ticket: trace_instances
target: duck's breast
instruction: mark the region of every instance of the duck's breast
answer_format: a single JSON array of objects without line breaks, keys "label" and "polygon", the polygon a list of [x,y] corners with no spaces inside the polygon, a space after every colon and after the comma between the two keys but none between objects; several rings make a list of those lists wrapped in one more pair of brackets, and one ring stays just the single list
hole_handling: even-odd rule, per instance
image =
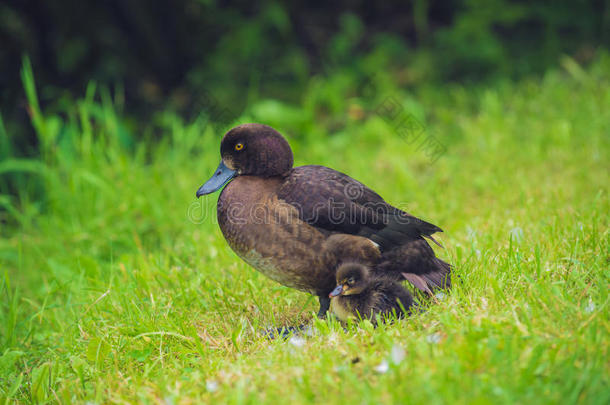
[{"label": "duck's breast", "polygon": [[270,278],[284,285],[314,294],[328,288],[326,284],[332,284],[332,275],[325,267],[320,252],[326,235],[301,220],[295,207],[280,200],[275,192],[282,179],[240,176],[229,183],[219,197],[217,213],[219,225],[224,236],[232,249],[246,262]]}]

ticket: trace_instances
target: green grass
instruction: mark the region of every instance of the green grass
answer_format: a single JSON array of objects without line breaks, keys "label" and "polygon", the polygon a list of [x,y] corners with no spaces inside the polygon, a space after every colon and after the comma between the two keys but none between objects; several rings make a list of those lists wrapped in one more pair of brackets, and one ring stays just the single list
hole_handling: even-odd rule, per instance
[{"label": "green grass", "polygon": [[[146,126],[123,119],[108,90],[91,85],[86,95],[59,112],[41,111],[37,105],[34,78],[26,63],[23,74],[41,147],[41,159],[8,158],[0,162],[0,187],[16,183],[19,193],[0,194],[0,332],[0,399],[25,403],[63,402],[234,403],[330,402],[335,403],[609,403],[609,331],[608,173],[610,158],[610,59],[603,55],[591,68],[583,69],[570,60],[544,76],[516,83],[500,82],[489,88],[470,86],[421,87],[409,92],[396,86],[391,75],[376,77],[379,93],[371,100],[353,94],[353,81],[341,75],[313,79],[300,105],[292,106],[251,96],[253,101],[239,122],[257,121],[273,125],[289,137],[298,164],[323,164],[345,172],[375,189],[389,201],[444,228],[442,256],[455,265],[455,288],[426,313],[375,329],[366,322],[343,329],[335,322],[311,321],[315,334],[300,339],[268,341],[258,332],[273,325],[293,325],[312,320],[318,304],[308,295],[280,286],[248,267],[229,250],[215,222],[216,194],[196,202],[194,192],[216,167],[221,131],[205,115],[189,124],[168,113],[160,113],[140,143],[132,135]],[[448,150],[434,164],[373,111],[385,96],[395,96]]]}]

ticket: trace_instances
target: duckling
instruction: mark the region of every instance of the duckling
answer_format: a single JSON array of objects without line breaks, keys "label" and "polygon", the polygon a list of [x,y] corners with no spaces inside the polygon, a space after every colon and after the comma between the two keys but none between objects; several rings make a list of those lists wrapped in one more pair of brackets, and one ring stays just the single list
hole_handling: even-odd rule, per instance
[{"label": "duckling", "polygon": [[[436,242],[431,235],[442,230],[437,226],[417,218],[387,203],[379,194],[345,174],[324,166],[312,165],[293,167],[293,155],[290,146],[284,137],[271,127],[260,124],[242,124],[225,133],[220,145],[221,161],[211,178],[197,190],[196,196],[200,197],[222,189],[217,204],[218,223],[222,233],[229,245],[239,257],[268,277],[281,284],[318,296],[320,307],[317,316],[324,317],[330,305],[329,293],[335,286],[335,271],[342,262],[353,261],[370,267],[378,277],[386,276],[396,281],[408,279],[418,288],[429,293],[431,288],[450,287],[450,265],[437,258],[426,240]],[[394,285],[388,284],[389,289],[394,292]]]},{"label": "duckling", "polygon": [[359,318],[368,319],[375,324],[378,314],[385,318],[394,313],[400,318],[410,314],[410,308],[414,305],[412,295],[399,283],[390,279],[373,275],[367,266],[357,263],[343,263],[337,270],[336,277],[337,287],[328,295],[331,299],[330,310],[338,319],[344,322],[351,318]]}]

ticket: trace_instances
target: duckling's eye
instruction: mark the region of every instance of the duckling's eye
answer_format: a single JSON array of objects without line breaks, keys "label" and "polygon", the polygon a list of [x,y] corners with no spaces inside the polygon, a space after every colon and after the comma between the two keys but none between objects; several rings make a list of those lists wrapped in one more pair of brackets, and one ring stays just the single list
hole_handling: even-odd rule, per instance
[{"label": "duckling's eye", "polygon": [[244,147],[243,143],[237,143],[235,146],[235,150],[238,151],[242,150]]},{"label": "duckling's eye", "polygon": [[355,279],[352,277],[348,279],[348,284],[353,284],[355,283]]}]

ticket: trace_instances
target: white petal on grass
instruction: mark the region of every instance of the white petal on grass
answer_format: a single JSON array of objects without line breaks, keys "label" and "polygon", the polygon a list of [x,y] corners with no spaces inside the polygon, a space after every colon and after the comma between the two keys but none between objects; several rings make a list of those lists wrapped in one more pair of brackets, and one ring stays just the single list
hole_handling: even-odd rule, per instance
[{"label": "white petal on grass", "polygon": [[315,330],[311,325],[307,325],[301,332],[302,333],[306,336],[310,337],[314,336]]},{"label": "white petal on grass", "polygon": [[391,361],[396,365],[403,361],[406,356],[406,353],[404,349],[399,345],[394,345],[391,350],[390,355]]},{"label": "white petal on grass", "polygon": [[484,296],[481,300],[481,305],[483,309],[487,309],[488,305],[488,302],[486,298]]},{"label": "white petal on grass", "polygon": [[440,292],[435,295],[435,296],[439,301],[444,299],[446,295],[442,292]]},{"label": "white petal on grass", "polygon": [[299,348],[303,347],[304,346],[306,341],[305,340],[304,338],[297,336],[291,336],[290,340],[289,338],[289,343],[293,346]]},{"label": "white petal on grass", "polygon": [[441,340],[441,335],[438,333],[434,333],[429,335],[426,337],[427,342],[433,344],[438,344]]},{"label": "white petal on grass", "polygon": [[389,365],[387,361],[388,360],[383,360],[380,364],[375,367],[375,371],[381,374],[382,374],[386,373],[389,369]]},{"label": "white petal on grass", "polygon": [[206,389],[207,391],[212,393],[217,391],[219,385],[217,381],[213,380],[207,380],[206,383]]},{"label": "white petal on grass", "polygon": [[520,243],[523,238],[523,230],[519,227],[513,227],[515,228],[511,229],[509,233],[512,240],[516,243]]},{"label": "white petal on grass", "polygon": [[469,240],[473,240],[474,241],[477,239],[476,230],[470,227],[466,227],[468,228],[466,229]]},{"label": "white petal on grass", "polygon": [[596,306],[594,302],[590,299],[589,300],[588,305],[584,308],[584,312],[588,314],[593,312],[595,310]]}]

